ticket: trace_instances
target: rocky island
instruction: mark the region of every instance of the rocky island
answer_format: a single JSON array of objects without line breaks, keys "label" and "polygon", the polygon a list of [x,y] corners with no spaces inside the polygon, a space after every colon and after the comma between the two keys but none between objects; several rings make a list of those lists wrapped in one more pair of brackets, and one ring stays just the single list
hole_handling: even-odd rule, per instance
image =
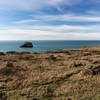
[{"label": "rocky island", "polygon": [[0,53],[0,100],[100,100],[100,46],[90,46],[88,47],[84,47],[77,49],[65,50],[67,49],[62,50],[52,51],[40,54],[24,52],[16,52],[10,53],[12,52],[4,53]]},{"label": "rocky island", "polygon": [[33,48],[33,46],[32,42],[24,42],[25,43],[20,46],[22,48]]}]

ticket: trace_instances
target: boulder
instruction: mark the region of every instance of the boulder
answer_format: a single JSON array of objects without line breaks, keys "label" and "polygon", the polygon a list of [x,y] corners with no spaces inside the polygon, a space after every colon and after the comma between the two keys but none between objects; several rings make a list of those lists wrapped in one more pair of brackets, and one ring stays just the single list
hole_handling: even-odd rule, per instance
[{"label": "boulder", "polygon": [[26,42],[19,47],[23,48],[33,48],[33,46],[32,42]]}]

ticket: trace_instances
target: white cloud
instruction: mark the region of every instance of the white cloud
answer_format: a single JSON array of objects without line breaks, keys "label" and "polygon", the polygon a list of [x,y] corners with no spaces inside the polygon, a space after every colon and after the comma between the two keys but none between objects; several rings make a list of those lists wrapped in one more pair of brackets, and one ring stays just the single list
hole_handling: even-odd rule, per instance
[{"label": "white cloud", "polygon": [[[65,24],[59,25],[47,25],[49,24],[45,25],[34,25],[36,24],[32,25],[27,25],[30,24],[34,23],[33,20],[23,20],[25,21],[21,20],[23,21],[13,22],[14,23],[19,23],[17,25],[21,26],[19,28],[25,29],[36,30],[46,31],[61,32],[68,32],[72,31],[77,32],[87,32],[85,31],[90,32],[100,32],[100,24],[96,24],[90,25],[92,24],[86,25],[69,25]],[[23,26],[22,24],[23,22]]]},{"label": "white cloud", "polygon": [[100,34],[98,33],[83,33],[79,32],[81,33],[71,32],[73,33],[70,33],[62,35],[62,38],[68,40],[99,40],[100,38]]},{"label": "white cloud", "polygon": [[0,34],[0,40],[38,40],[45,39],[49,39],[49,37],[52,37],[50,38],[55,37],[60,33],[54,32],[45,31],[35,30],[21,29],[16,29],[18,28],[14,29],[10,29],[2,30],[0,32],[1,36]]},{"label": "white cloud", "polygon": [[[28,19],[30,20],[24,20],[16,22],[17,24],[17,26],[15,26],[16,24],[13,26],[8,26],[0,25],[1,26],[0,35],[0,40],[17,40],[15,39],[22,40],[53,40],[51,39],[60,40],[65,40],[63,39],[70,40],[93,40],[91,39],[95,40],[100,39],[100,24],[90,25],[66,25],[68,24],[60,25],[28,25],[26,24],[25,26],[25,23],[32,23],[30,22],[34,23],[34,20]],[[13,23],[15,23],[14,21]],[[22,24],[23,22],[23,26]]]},{"label": "white cloud", "polygon": [[75,25],[77,26],[72,25],[74,26],[70,25],[57,25],[53,26],[55,25],[51,26],[49,25],[45,26],[41,25],[42,26],[34,26],[31,25],[27,26],[23,26],[30,29],[37,30],[47,31],[60,32],[70,31],[74,30],[72,31],[79,30],[84,30],[89,29],[89,27],[81,26],[79,26]]},{"label": "white cloud", "polygon": [[[16,29],[18,28],[14,29],[1,30],[0,33],[9,34],[19,35],[17,34],[21,35],[19,34],[23,34],[26,35],[24,34],[29,35],[51,35],[51,32],[47,31],[34,30],[22,29]],[[56,35],[55,32],[53,32],[52,36],[53,34]]]},{"label": "white cloud", "polygon": [[100,16],[96,16],[82,15],[68,14],[65,14],[61,15],[46,15],[36,16],[36,18],[40,19],[38,20],[47,21],[58,21],[71,22],[100,22]]},{"label": "white cloud", "polygon": [[81,33],[75,32],[64,33],[52,32],[47,31],[33,30],[18,29],[10,29],[8,30],[4,30],[0,31],[0,34],[3,33],[0,37],[0,40],[17,40],[15,39],[20,40],[96,40],[100,39],[100,34],[98,33],[89,33],[79,32]]},{"label": "white cloud", "polygon": [[30,19],[28,20],[23,20],[12,22],[15,24],[19,24],[32,23],[40,21],[38,20],[34,20]]},{"label": "white cloud", "polygon": [[[32,25],[29,29],[29,27],[25,28],[27,27],[20,28],[22,27],[18,28],[19,27],[13,28],[14,27],[10,28],[8,26],[8,30],[7,28],[3,30],[0,31],[0,40],[17,40],[15,39],[20,40],[96,40],[100,39],[100,34],[98,32],[93,32],[93,29],[95,29],[95,31],[98,29],[100,31],[99,25],[100,26],[99,24],[96,29],[94,28],[97,26],[81,26],[83,27],[77,26],[70,26],[64,25],[66,26],[45,26],[47,27],[43,26],[39,27],[41,29],[37,29],[37,30],[32,28]],[[69,32],[70,30],[74,30],[73,29],[77,29],[77,31]],[[64,32],[62,31],[66,29],[66,28],[67,28],[69,29]],[[59,30],[59,32],[55,31],[58,30]],[[84,32],[86,31],[88,30],[88,32]]]},{"label": "white cloud", "polygon": [[87,10],[86,13],[87,14],[96,16],[100,16],[100,11],[98,10]]}]

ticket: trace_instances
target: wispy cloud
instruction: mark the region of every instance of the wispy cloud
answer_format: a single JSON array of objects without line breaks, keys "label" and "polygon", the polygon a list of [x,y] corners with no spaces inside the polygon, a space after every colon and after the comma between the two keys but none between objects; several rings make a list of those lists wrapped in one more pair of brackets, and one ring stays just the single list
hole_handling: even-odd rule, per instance
[{"label": "wispy cloud", "polygon": [[[100,30],[99,26],[100,28],[100,26],[98,23],[95,27],[95,25],[79,26],[73,25],[74,26],[70,25],[64,25],[48,26],[32,26],[32,25],[17,27],[18,26],[14,27],[8,27],[7,29],[7,27],[3,30],[0,31],[0,34],[2,34],[0,37],[1,41],[3,39],[8,39],[12,40],[14,39],[23,40],[21,39],[25,40],[29,39],[38,40],[53,40],[51,39],[56,40],[66,40],[64,39],[71,40],[88,40],[86,39],[91,40],[91,39],[95,40],[100,39],[100,34],[99,34]],[[8,37],[10,38],[5,38]],[[99,32],[97,32],[98,30]]]},{"label": "wispy cloud", "polygon": [[40,21],[38,20],[34,20],[30,19],[28,20],[24,20],[14,21],[13,24],[19,24],[32,23]]},{"label": "wispy cloud", "polygon": [[48,31],[55,32],[63,32],[61,33],[65,32],[74,31],[78,31],[87,30],[91,28],[89,27],[84,26],[70,25],[52,25],[54,26],[46,25],[41,25],[35,26],[37,25],[33,26],[35,25],[29,25],[25,26],[24,25],[24,29],[26,27],[26,28],[34,30]]},{"label": "wispy cloud", "polygon": [[87,10],[86,13],[87,14],[96,16],[100,16],[100,11],[98,10]]},{"label": "wispy cloud", "polygon": [[58,21],[71,22],[100,22],[100,16],[96,16],[84,15],[68,14],[62,14],[64,15],[60,14],[62,15],[48,15],[36,16],[36,18],[40,19],[38,20],[47,21]]},{"label": "wispy cloud", "polygon": [[86,33],[86,34],[83,32],[78,33],[78,32],[61,33],[55,32],[42,31],[36,30],[32,30],[18,29],[10,29],[8,30],[4,30],[0,31],[0,35],[3,31],[3,33],[0,37],[0,40],[10,40],[8,39],[12,40],[16,40],[14,39],[21,40],[30,40],[28,39],[33,40],[96,40],[100,39],[99,36],[100,38],[100,34],[98,33],[93,32],[95,33]]}]

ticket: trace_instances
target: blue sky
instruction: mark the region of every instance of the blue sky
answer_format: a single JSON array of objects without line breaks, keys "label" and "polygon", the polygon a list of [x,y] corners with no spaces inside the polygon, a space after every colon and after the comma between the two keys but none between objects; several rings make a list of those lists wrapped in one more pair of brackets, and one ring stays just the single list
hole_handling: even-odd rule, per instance
[{"label": "blue sky", "polygon": [[1,0],[0,3],[0,40],[99,40],[100,38],[100,1],[98,0]]}]

